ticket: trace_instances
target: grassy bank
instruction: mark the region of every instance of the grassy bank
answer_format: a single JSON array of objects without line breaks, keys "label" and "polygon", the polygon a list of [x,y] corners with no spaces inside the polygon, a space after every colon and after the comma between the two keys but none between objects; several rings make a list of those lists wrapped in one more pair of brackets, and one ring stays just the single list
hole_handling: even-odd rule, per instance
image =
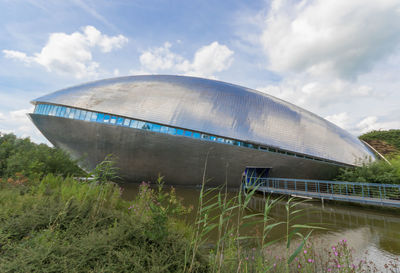
[{"label": "grassy bank", "polygon": [[[173,213],[184,213],[184,208],[179,206],[169,208],[164,214],[162,204],[156,208],[161,211],[147,211],[144,194],[136,200],[135,206],[121,199],[119,187],[111,183],[80,182],[71,178],[64,178],[48,175],[40,181],[29,181],[9,180],[1,183],[0,200],[0,272],[181,272],[185,266],[185,253],[189,245],[186,227],[171,217]],[[201,260],[201,256],[195,255],[192,269],[198,272],[205,272],[207,263]],[[173,195],[169,195],[167,203],[174,199]]]},{"label": "grassy bank", "polygon": [[[112,159],[108,158],[98,166],[92,174],[93,180],[87,181],[72,177],[84,174],[68,156],[59,150],[31,143],[28,139],[21,140],[12,135],[2,135],[0,139],[1,178],[0,183],[0,272],[377,272],[370,262],[354,259],[345,239],[328,249],[320,249],[319,243],[311,238],[312,230],[322,227],[296,224],[296,219],[303,217],[304,210],[298,208],[298,201],[294,199],[285,200],[286,219],[277,223],[269,214],[277,200],[267,199],[261,212],[251,211],[248,206],[254,192],[239,192],[237,196],[231,197],[221,189],[201,189],[199,193],[199,205],[194,222],[182,222],[183,216],[191,210],[183,206],[173,189],[164,188],[161,177],[152,187],[147,183],[142,183],[134,200],[129,202],[122,199],[120,187],[111,181],[115,178],[116,170]],[[270,240],[271,231],[278,228],[284,230],[285,235],[278,240]],[[397,272],[398,260],[388,266],[388,272]],[[250,228],[255,231],[248,234],[243,233]],[[210,233],[218,235],[210,241]],[[52,161],[51,168],[44,165]]]},{"label": "grassy bank", "polygon": [[[297,208],[297,202],[292,199],[286,201],[287,221],[277,222],[268,215],[275,201],[267,200],[263,213],[249,213],[246,208],[251,194],[230,199],[222,192],[213,190],[209,191],[202,190],[200,195],[202,204],[198,209],[196,223],[185,223],[177,219],[191,210],[182,206],[173,189],[166,191],[159,182],[155,188],[146,183],[142,184],[134,201],[128,202],[120,198],[121,190],[117,185],[109,182],[88,182],[48,175],[38,181],[12,179],[4,180],[0,183],[0,272],[375,272],[374,265],[366,261],[354,259],[345,239],[328,249],[321,249],[319,241],[309,238],[311,231],[310,226],[295,224],[295,219],[302,216],[303,210]],[[268,234],[275,228],[286,229],[286,235],[279,241],[271,241]],[[242,233],[242,229],[249,226],[254,226],[254,233],[250,236]],[[218,235],[211,245],[208,239],[211,232],[216,232]],[[395,272],[398,260],[387,266]]]}]

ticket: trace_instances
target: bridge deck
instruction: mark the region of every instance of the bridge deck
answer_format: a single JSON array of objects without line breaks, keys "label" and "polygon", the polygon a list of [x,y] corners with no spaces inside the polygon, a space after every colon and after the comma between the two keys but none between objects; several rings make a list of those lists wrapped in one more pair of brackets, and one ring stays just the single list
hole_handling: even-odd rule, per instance
[{"label": "bridge deck", "polygon": [[366,183],[339,181],[305,180],[297,179],[275,178],[266,178],[246,177],[245,187],[249,188],[257,186],[257,191],[261,192],[272,193],[287,195],[296,195],[313,198],[358,203],[365,204],[400,208],[400,185],[386,184]]},{"label": "bridge deck", "polygon": [[272,193],[287,195],[294,195],[303,196],[320,199],[329,200],[341,201],[367,204],[394,207],[400,207],[400,201],[396,200],[392,200],[375,198],[355,196],[342,195],[338,194],[320,193],[316,192],[288,190],[268,187],[260,187],[256,190],[258,191]]}]

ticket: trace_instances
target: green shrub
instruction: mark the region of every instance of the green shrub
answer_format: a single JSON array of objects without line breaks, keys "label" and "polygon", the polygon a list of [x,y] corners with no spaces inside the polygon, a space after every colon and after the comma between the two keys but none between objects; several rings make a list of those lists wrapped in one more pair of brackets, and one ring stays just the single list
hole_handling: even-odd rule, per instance
[{"label": "green shrub", "polygon": [[59,149],[49,147],[44,144],[36,144],[31,142],[29,138],[21,139],[12,134],[6,134],[2,135],[0,132],[0,178],[4,178],[15,177],[17,173],[30,178],[37,178],[39,179],[47,174],[51,173],[65,177],[69,175],[84,175],[84,173],[78,166],[76,161],[71,160],[69,156],[63,151]]},{"label": "green shrub", "polygon": [[[179,204],[174,204],[174,194],[163,195],[163,199],[159,200],[157,191],[151,190],[152,195],[148,202],[163,202],[159,209],[168,211],[166,221],[155,228],[160,212],[151,210],[144,211],[146,217],[142,217],[132,211],[132,204],[120,198],[120,188],[112,183],[82,182],[69,177],[65,178],[48,175],[39,182],[28,181],[18,184],[3,181],[0,193],[0,272],[181,272],[185,264],[185,253],[188,248],[189,242],[185,235],[189,230],[179,228],[177,220],[173,220],[170,208],[180,208]],[[194,272],[206,271],[207,261],[199,255],[196,255]],[[155,235],[157,231],[164,236],[161,239]]]},{"label": "green shrub", "polygon": [[382,160],[378,160],[373,162],[365,163],[360,167],[352,168],[344,168],[340,169],[339,174],[336,179],[337,180],[355,182],[383,183],[384,184],[400,184],[400,156],[391,159],[389,164]]}]

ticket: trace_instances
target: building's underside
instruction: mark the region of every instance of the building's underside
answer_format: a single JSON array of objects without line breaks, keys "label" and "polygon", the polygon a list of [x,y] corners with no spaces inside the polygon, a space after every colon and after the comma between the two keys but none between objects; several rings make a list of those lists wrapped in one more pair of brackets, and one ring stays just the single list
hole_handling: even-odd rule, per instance
[{"label": "building's underside", "polygon": [[161,173],[168,184],[196,185],[201,184],[204,173],[209,185],[218,185],[226,182],[232,186],[238,186],[245,168],[254,167],[269,169],[269,176],[280,177],[324,179],[332,178],[339,167],[356,165],[357,160],[369,157],[374,158],[372,153],[356,138],[338,127],[319,117],[296,106],[259,92],[230,84],[197,78],[173,76],[135,76],[100,81],[62,90],[37,99],[33,102],[36,106],[34,113],[30,115],[33,122],[52,144],[65,150],[75,158],[84,158],[83,165],[90,170],[109,154],[117,155],[121,176],[127,181],[137,182],[153,180]]}]

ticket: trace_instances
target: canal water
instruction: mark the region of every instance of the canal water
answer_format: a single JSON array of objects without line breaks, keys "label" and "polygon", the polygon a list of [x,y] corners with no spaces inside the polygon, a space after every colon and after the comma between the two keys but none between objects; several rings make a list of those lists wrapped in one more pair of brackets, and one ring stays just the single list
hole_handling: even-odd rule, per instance
[{"label": "canal water", "polygon": [[[296,223],[317,225],[323,227],[323,230],[315,230],[312,235],[321,245],[320,247],[328,249],[332,246],[336,244],[341,240],[346,239],[351,247],[355,250],[354,256],[360,259],[365,259],[368,261],[373,261],[380,269],[386,263],[392,260],[400,258],[400,210],[385,210],[377,208],[363,207],[350,205],[327,203],[323,204],[319,201],[310,200],[303,203],[295,209],[305,208],[304,214]],[[193,212],[185,217],[185,221],[190,222],[194,222],[200,189],[196,188],[178,188],[176,190],[177,197],[181,197],[184,205],[194,207]],[[270,215],[277,221],[286,221],[285,201],[283,199],[272,209]],[[133,200],[138,191],[138,184],[123,184],[123,197],[127,200]],[[250,202],[250,206],[255,212],[261,211],[264,206],[264,199],[262,195],[255,195]],[[271,240],[283,237],[286,230],[282,227],[274,229],[270,236]],[[228,194],[232,196],[238,194],[233,191]],[[246,232],[253,232],[251,229]]]}]

